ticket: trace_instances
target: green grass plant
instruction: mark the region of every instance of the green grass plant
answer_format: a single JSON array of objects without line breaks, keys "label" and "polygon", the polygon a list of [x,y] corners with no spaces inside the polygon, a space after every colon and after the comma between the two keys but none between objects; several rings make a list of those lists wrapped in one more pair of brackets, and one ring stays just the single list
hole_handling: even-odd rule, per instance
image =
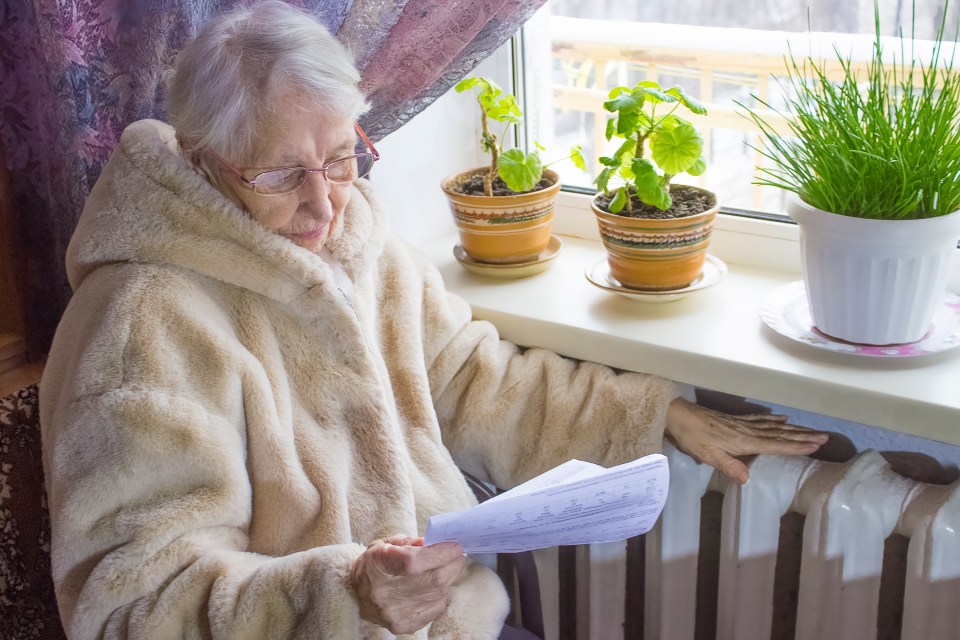
[{"label": "green grass plant", "polygon": [[[927,64],[918,63],[913,51],[913,34],[909,40],[900,35],[900,57],[885,61],[881,42],[879,12],[875,1],[876,38],[865,80],[858,77],[849,56],[844,57],[835,45],[834,50],[843,70],[843,78],[836,82],[828,77],[825,66],[809,56],[798,62],[791,52],[787,60],[788,103],[793,117],[788,119],[790,134],[780,134],[754,110],[742,105],[761,131],[761,145],[754,148],[771,161],[771,167],[759,167],[755,184],[774,186],[796,193],[803,201],[817,208],[846,216],[880,219],[916,219],[943,216],[960,208],[960,74],[954,73],[953,48],[947,57],[943,49],[946,9]],[[771,105],[755,97],[760,104],[775,111]]]}]

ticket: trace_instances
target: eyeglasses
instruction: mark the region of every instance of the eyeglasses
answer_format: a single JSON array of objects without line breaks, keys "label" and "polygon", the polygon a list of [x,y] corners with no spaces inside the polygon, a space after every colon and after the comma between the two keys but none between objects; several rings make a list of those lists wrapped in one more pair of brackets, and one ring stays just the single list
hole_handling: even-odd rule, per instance
[{"label": "eyeglasses", "polygon": [[327,162],[317,169],[300,166],[281,167],[258,172],[253,178],[249,179],[243,174],[254,169],[237,169],[212,150],[205,150],[224,166],[238,176],[240,180],[257,194],[267,196],[276,196],[288,194],[300,188],[305,183],[308,173],[321,173],[327,181],[336,184],[345,184],[368,175],[380,155],[358,123],[354,127],[369,151],[348,156]]}]

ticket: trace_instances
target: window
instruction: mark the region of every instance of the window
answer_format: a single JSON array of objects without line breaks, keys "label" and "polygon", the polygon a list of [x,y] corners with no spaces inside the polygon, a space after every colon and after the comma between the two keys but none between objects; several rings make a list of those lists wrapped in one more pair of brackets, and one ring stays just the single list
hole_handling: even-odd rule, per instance
[{"label": "window", "polygon": [[[549,0],[523,29],[523,50],[527,138],[548,148],[541,154],[546,162],[565,156],[570,145],[581,143],[590,171],[581,173],[569,161],[554,165],[567,187],[592,189],[599,155],[609,155],[615,147],[603,137],[608,114],[601,106],[611,88],[651,78],[666,86],[678,85],[707,105],[709,115],[690,118],[704,135],[708,170],[699,179],[681,174],[674,181],[700,185],[717,192],[725,208],[780,213],[784,194],[778,189],[751,185],[761,156],[749,146],[758,144],[755,126],[743,115],[736,102],[757,106],[754,95],[779,108],[787,104],[776,76],[783,76],[785,54],[808,55],[830,62],[836,60],[833,45],[864,67],[871,53],[874,29],[873,0],[852,0],[843,4],[819,0],[771,0],[757,3],[738,0],[683,0],[675,2],[629,3],[612,0]],[[894,38],[901,24],[907,37],[913,22],[917,40],[934,38],[942,21],[944,0],[916,0],[915,20],[911,21],[911,4],[900,0],[879,0],[883,33]],[[946,31],[950,39],[957,25],[954,11]],[[901,53],[895,39],[885,51]]]}]

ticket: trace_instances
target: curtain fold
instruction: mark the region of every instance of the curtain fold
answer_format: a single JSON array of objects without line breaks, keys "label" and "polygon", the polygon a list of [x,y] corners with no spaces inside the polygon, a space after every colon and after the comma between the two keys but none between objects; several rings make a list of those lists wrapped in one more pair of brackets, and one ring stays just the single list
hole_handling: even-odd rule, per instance
[{"label": "curtain fold", "polygon": [[[241,2],[228,0],[25,0],[0,3],[0,137],[12,183],[3,200],[11,207],[18,247],[19,283],[24,299],[30,349],[36,356],[45,352],[71,294],[63,265],[66,248],[87,195],[127,124],[146,117],[164,119],[163,78],[175,55],[208,18]],[[290,0],[321,20],[354,54],[373,108],[362,119],[363,127],[375,141],[397,129],[441,95],[509,38],[545,0],[399,0]]]}]

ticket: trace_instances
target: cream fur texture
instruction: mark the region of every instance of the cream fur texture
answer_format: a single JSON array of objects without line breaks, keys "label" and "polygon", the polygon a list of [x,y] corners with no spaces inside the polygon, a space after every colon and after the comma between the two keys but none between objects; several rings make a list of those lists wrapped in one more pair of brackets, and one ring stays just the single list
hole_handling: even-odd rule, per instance
[{"label": "cream fur texture", "polygon": [[[176,151],[173,129],[157,121],[141,121],[128,127],[90,197],[68,251],[68,271],[75,295],[58,329],[41,387],[44,461],[53,531],[53,570],[61,616],[70,638],[272,638],[390,638],[391,633],[361,621],[347,571],[370,541],[393,534],[422,535],[429,515],[474,504],[457,466],[507,488],[573,456],[611,466],[659,448],[667,404],[677,394],[673,384],[658,378],[614,371],[503,342],[489,323],[473,321],[467,303],[447,293],[433,266],[388,232],[385,216],[366,181],[358,181],[343,221],[327,245],[355,284],[351,302],[337,287],[329,266],[317,256],[262,228],[185,165]],[[458,582],[446,613],[413,638],[496,639],[509,603],[496,575],[473,563]]]}]

